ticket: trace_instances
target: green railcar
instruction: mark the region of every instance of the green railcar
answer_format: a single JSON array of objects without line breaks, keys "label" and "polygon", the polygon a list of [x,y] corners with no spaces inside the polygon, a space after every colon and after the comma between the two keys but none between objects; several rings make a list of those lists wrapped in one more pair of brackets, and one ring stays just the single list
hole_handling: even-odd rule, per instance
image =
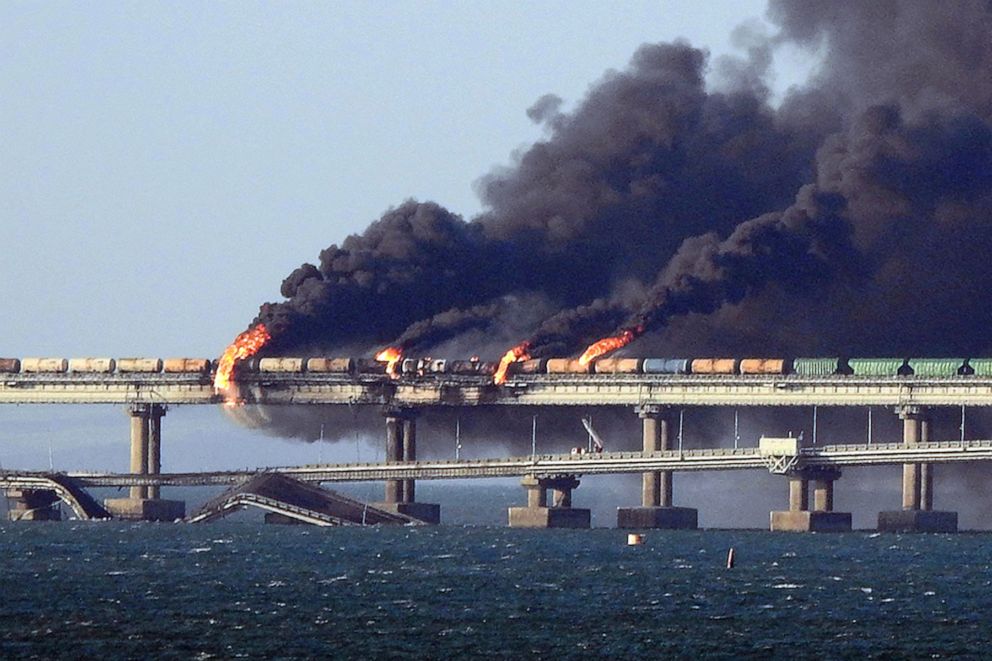
[{"label": "green railcar", "polygon": [[976,376],[992,376],[992,358],[972,358],[967,361],[968,365]]},{"label": "green railcar", "polygon": [[964,365],[964,359],[954,358],[924,358],[922,359],[909,359],[907,363],[916,376],[939,377],[951,377],[957,375],[961,372]]},{"label": "green railcar", "polygon": [[793,370],[796,375],[815,377],[832,375],[838,372],[840,358],[795,358],[793,365]]},{"label": "green railcar", "polygon": [[893,358],[852,358],[847,361],[852,373],[856,376],[898,376],[901,370],[906,363],[905,359]]}]

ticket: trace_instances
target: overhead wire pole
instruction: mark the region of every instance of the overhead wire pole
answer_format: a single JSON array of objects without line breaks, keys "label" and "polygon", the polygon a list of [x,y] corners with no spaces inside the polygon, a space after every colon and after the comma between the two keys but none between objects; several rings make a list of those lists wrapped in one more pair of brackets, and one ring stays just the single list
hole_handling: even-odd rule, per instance
[{"label": "overhead wire pole", "polygon": [[736,450],[739,446],[740,435],[739,434],[739,409],[735,408],[734,415],[734,447]]},{"label": "overhead wire pole", "polygon": [[678,441],[678,449],[681,454],[683,447],[683,429],[684,413],[684,409],[680,409],[679,418]]},{"label": "overhead wire pole", "polygon": [[537,415],[535,414],[532,420],[532,458],[536,458],[536,425]]},{"label": "overhead wire pole", "polygon": [[812,444],[815,445],[817,444],[817,407],[815,404],[813,407],[812,436]]},{"label": "overhead wire pole", "polygon": [[455,451],[455,457],[456,461],[459,460],[460,456],[461,443],[460,438],[460,417],[456,417],[456,435],[455,442],[456,440]]},{"label": "overhead wire pole", "polygon": [[872,409],[869,405],[868,410],[868,414],[867,437],[867,444],[871,446],[872,440]]},{"label": "overhead wire pole", "polygon": [[961,412],[960,435],[960,440],[963,442],[965,439],[965,405],[961,404]]}]

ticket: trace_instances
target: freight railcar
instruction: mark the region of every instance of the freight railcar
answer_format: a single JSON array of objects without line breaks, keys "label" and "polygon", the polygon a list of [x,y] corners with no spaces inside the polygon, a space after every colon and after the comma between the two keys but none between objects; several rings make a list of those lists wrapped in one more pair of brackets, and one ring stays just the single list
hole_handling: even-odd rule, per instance
[{"label": "freight railcar", "polygon": [[68,360],[64,358],[34,357],[30,357],[21,359],[21,371],[24,373],[65,373],[68,369]]},{"label": "freight railcar", "polygon": [[168,358],[163,360],[163,373],[206,373],[210,371],[211,367],[211,360],[203,358]]},{"label": "freight railcar", "polygon": [[70,358],[68,361],[68,372],[91,373],[113,373],[116,369],[116,360],[112,358]]},{"label": "freight railcar", "polygon": [[548,374],[589,374],[592,370],[592,364],[583,365],[578,359],[558,358],[554,358],[547,361],[546,369]]},{"label": "freight railcar", "polygon": [[355,361],[351,358],[312,357],[306,361],[306,371],[316,373],[352,373],[355,369]]}]

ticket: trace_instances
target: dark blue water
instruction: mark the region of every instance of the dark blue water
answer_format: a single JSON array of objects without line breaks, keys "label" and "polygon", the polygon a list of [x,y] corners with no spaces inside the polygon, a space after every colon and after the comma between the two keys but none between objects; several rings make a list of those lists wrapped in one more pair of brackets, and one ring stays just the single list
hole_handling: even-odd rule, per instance
[{"label": "dark blue water", "polygon": [[[0,653],[4,658],[97,657],[122,658],[342,657],[463,656],[574,658],[591,656],[878,657],[984,657],[988,652],[992,598],[992,536],[982,534],[897,536],[868,534],[802,535],[728,531],[648,532],[644,546],[628,548],[624,531],[532,531],[477,527],[326,529],[235,523],[192,525],[65,522],[0,526],[3,554]],[[737,568],[725,569],[727,549],[736,547]]]}]

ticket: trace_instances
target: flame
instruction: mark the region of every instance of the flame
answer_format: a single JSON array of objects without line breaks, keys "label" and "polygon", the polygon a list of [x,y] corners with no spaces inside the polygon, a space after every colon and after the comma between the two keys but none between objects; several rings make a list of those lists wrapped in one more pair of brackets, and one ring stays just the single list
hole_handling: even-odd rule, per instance
[{"label": "flame", "polygon": [[376,354],[375,359],[377,361],[386,363],[386,373],[393,378],[398,378],[397,365],[403,356],[402,347],[390,346]]},{"label": "flame", "polygon": [[586,366],[592,361],[606,354],[621,348],[627,345],[643,333],[643,327],[638,326],[623,331],[618,335],[604,338],[588,346],[579,359],[580,365]]},{"label": "flame", "polygon": [[520,361],[527,360],[531,357],[528,352],[530,345],[530,341],[524,341],[511,349],[501,358],[499,366],[494,376],[494,382],[497,386],[503,384],[506,380],[509,364]]},{"label": "flame", "polygon": [[234,367],[237,361],[243,360],[257,353],[271,337],[271,336],[264,324],[259,324],[238,335],[235,339],[225,350],[219,361],[214,381],[215,392],[226,395],[228,404],[233,404],[236,393],[232,387],[231,379]]}]

